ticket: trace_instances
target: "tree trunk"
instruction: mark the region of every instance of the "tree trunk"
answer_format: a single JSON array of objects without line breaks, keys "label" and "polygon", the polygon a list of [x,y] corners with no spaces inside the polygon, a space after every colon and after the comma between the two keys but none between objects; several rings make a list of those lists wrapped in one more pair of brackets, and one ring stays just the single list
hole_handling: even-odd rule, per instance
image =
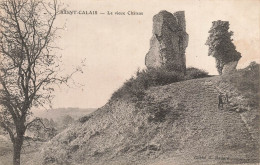
[{"label": "tree trunk", "polygon": [[15,139],[13,146],[14,151],[13,152],[13,165],[20,165],[20,158],[21,152],[23,141],[23,136],[20,135],[20,136]]}]

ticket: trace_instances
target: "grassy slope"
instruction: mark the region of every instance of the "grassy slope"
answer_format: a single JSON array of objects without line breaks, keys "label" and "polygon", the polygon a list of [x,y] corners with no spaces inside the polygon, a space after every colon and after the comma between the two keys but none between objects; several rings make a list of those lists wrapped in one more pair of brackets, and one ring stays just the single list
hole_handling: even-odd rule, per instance
[{"label": "grassy slope", "polygon": [[[258,127],[259,121],[259,105],[248,106],[251,99],[256,98],[258,93],[251,93],[250,100],[248,95],[244,95],[247,89],[240,90],[237,86],[237,82],[232,82],[232,80],[224,76],[214,76],[216,77],[205,78],[175,83],[164,86],[151,88],[147,91],[144,100],[136,103],[132,103],[125,101],[117,101],[111,102],[91,114],[86,122],[73,125],[57,136],[45,146],[44,158],[50,162],[69,164],[114,164],[204,164],[237,163],[242,162],[255,163],[258,156],[259,142],[256,137],[259,137]],[[231,105],[227,106],[222,110],[217,109],[218,98],[218,92],[226,92],[230,97]],[[235,74],[230,77],[239,81],[241,74]],[[235,106],[240,112],[233,111]],[[153,111],[159,111],[160,113],[153,113]],[[256,83],[259,84],[258,78]]]}]

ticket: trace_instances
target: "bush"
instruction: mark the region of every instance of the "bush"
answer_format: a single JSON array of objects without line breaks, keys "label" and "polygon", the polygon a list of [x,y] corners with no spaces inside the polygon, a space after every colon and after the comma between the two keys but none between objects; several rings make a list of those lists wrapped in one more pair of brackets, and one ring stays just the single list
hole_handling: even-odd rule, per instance
[{"label": "bush", "polygon": [[167,121],[172,123],[179,119],[183,117],[183,116],[187,110],[183,103],[178,103],[173,105],[169,105],[169,100],[164,100],[157,102],[155,100],[151,102],[148,103],[150,104],[146,104],[145,109],[147,111],[151,114],[150,115],[148,118],[148,122],[151,122],[158,123]]},{"label": "bush", "polygon": [[241,69],[237,72],[231,75],[227,75],[230,77],[228,79],[246,98],[248,98],[248,105],[251,107],[257,107],[259,106],[260,92],[260,85],[259,87],[260,81],[260,74],[259,69],[260,71],[260,65],[255,62],[252,62],[251,64],[244,69]]},{"label": "bush", "polygon": [[78,119],[78,120],[80,123],[84,123],[90,119],[91,117],[91,115],[87,115],[85,116],[84,116]]},{"label": "bush", "polygon": [[132,101],[141,101],[145,95],[145,91],[150,87],[155,86],[160,86],[169,84],[189,79],[199,78],[206,77],[208,76],[207,72],[194,68],[188,68],[187,70],[187,74],[185,75],[180,72],[172,71],[170,71],[166,68],[158,68],[156,69],[145,69],[141,71],[139,69],[136,73],[136,75],[131,78],[124,83],[122,87],[112,94],[110,101],[119,99],[124,99]]},{"label": "bush", "polygon": [[186,80],[191,79],[195,79],[200,78],[209,77],[208,72],[207,72],[203,70],[202,70],[192,67],[188,68],[187,67],[186,72],[185,78]]}]

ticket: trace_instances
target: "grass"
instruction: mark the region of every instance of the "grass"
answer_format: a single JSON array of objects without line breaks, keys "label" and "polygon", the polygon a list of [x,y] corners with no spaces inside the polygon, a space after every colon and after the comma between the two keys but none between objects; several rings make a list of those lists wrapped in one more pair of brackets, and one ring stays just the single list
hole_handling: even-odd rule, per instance
[{"label": "grass", "polygon": [[[221,81],[227,84],[231,84],[237,91],[237,97],[239,97],[243,96],[242,101],[246,102],[244,103],[243,103],[245,107],[249,107],[254,108],[259,107],[259,103],[260,95],[259,87],[260,82],[259,65],[254,62],[252,62],[249,66],[243,69],[238,70],[238,71],[228,75],[224,75],[221,77]],[[234,91],[230,90],[228,91],[225,92],[231,93]]]},{"label": "grass", "polygon": [[202,70],[195,68],[191,67],[186,69],[186,73],[185,74],[178,72],[174,71],[170,71],[167,69],[162,67],[163,68],[146,69],[142,70],[142,71],[138,70],[135,75],[124,83],[123,86],[113,93],[111,98],[110,101],[115,100],[122,99],[126,100],[135,101],[134,102],[142,100],[145,95],[145,91],[150,87],[161,86],[169,84],[186,80],[201,78],[205,77],[209,77],[208,73]]},{"label": "grass", "polygon": [[[42,142],[34,141],[30,141],[30,146],[28,142],[29,141],[25,141],[21,153],[21,164],[32,165],[41,165],[39,164],[41,163],[36,160],[40,160],[41,155],[40,154],[40,148],[43,143]],[[13,158],[12,159],[13,152],[12,144],[11,142],[6,136],[0,135],[0,165],[11,165],[14,163],[12,162]]]},{"label": "grass", "polygon": [[[119,101],[114,101],[106,105],[98,110],[89,117],[84,118],[76,125],[74,125],[55,137],[52,141],[45,146],[44,153],[45,160],[50,160],[66,164],[120,164],[149,164],[154,161],[161,165],[162,160],[169,161],[173,162],[168,164],[227,164],[258,163],[260,159],[257,159],[259,146],[254,132],[259,131],[257,114],[259,114],[259,108],[249,110],[241,113],[230,110],[229,106],[225,105],[223,109],[218,109],[218,99],[219,91],[228,92],[230,99],[230,103],[238,103],[242,106],[246,105],[246,101],[239,101],[240,96],[247,100],[250,94],[252,98],[256,97],[257,92],[252,90],[258,89],[256,86],[259,80],[250,80],[258,74],[249,72],[248,68],[226,76],[217,76],[200,79],[195,79],[204,77],[194,69],[187,70],[187,74],[180,78],[180,82],[172,83],[166,78],[168,73],[153,76],[145,71],[139,71],[132,79],[127,81],[121,89],[124,90],[120,97],[113,99],[120,99]],[[141,86],[144,90],[144,95],[141,101],[136,101],[137,97],[128,91],[132,92]],[[215,158],[202,160],[195,158],[200,156],[211,157]],[[187,75],[191,75],[188,79],[195,78],[189,81],[183,81]],[[227,157],[229,160],[215,159],[217,157]],[[133,102],[126,100],[120,100],[131,98]],[[247,83],[253,85],[252,87],[247,87]],[[165,78],[157,78],[164,74]],[[250,70],[256,72],[257,68]],[[168,85],[161,85],[165,83],[171,83]],[[242,80],[243,76],[247,77]],[[243,94],[247,93],[248,97]]]},{"label": "grass", "polygon": [[252,62],[249,66],[242,70],[236,73],[229,79],[232,84],[246,97],[249,99],[248,105],[252,107],[257,107],[259,106],[260,94],[259,86],[260,84],[260,75],[259,73],[260,69],[259,64],[257,64],[254,62]]},{"label": "grass", "polygon": [[7,154],[12,152],[12,145],[6,137],[2,135],[0,135],[0,156],[3,156]]}]

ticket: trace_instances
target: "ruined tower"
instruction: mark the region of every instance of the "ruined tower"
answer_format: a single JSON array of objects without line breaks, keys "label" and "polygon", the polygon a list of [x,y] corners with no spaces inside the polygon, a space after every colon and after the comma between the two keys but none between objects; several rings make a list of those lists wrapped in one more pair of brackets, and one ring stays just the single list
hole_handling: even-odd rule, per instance
[{"label": "ruined tower", "polygon": [[236,67],[241,57],[241,53],[237,51],[232,39],[233,32],[229,30],[229,25],[230,25],[228,21],[224,21],[218,20],[219,21],[214,21],[213,20],[211,29],[209,31],[209,36],[205,44],[209,46],[209,48],[208,55],[214,57],[216,61],[216,67],[220,75],[223,74],[228,74],[233,72],[236,71]]},{"label": "ruined tower", "polygon": [[152,37],[150,41],[150,47],[149,51],[146,55],[145,60],[145,65],[149,68],[157,68],[165,66],[171,70],[178,71],[185,73],[186,68],[186,64],[185,51],[188,45],[188,35],[186,32],[186,26],[185,15],[184,11],[178,11],[173,14],[167,11],[161,11],[153,17],[153,33]]}]

